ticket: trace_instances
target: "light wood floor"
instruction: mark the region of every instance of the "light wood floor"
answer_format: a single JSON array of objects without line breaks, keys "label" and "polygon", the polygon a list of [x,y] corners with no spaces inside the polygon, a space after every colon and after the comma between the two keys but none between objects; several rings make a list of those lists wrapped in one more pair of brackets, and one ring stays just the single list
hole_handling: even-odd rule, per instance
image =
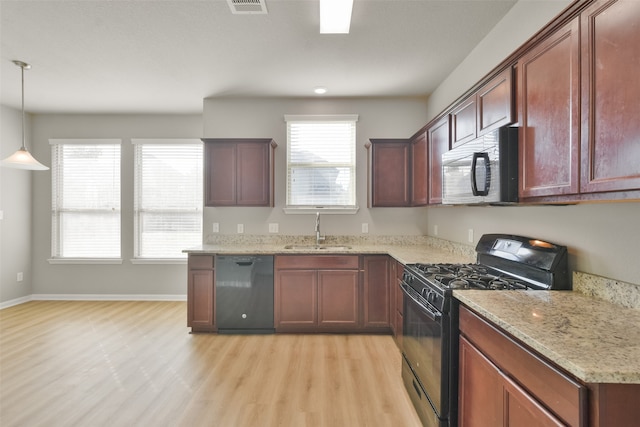
[{"label": "light wood floor", "polygon": [[17,426],[248,426],[379,426],[418,427],[420,423],[404,389],[401,378],[401,356],[390,336],[348,335],[266,335],[243,336],[191,334],[186,326],[186,302],[102,302],[34,301],[0,311],[0,426]]}]

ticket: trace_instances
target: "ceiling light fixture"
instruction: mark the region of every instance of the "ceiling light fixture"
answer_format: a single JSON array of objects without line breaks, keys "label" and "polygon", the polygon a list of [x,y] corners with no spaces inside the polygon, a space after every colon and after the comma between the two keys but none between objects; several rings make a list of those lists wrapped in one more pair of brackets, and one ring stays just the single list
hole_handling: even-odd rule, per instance
[{"label": "ceiling light fixture", "polygon": [[327,91],[328,90],[324,87],[317,87],[315,88],[314,89],[314,93],[318,94],[319,95],[325,94]]},{"label": "ceiling light fixture", "polygon": [[320,0],[320,34],[348,34],[350,29],[350,24],[353,5],[353,0]]},{"label": "ceiling light fixture", "polygon": [[48,170],[49,168],[39,162],[30,154],[25,145],[25,123],[24,100],[24,70],[32,68],[30,65],[21,61],[14,60],[13,63],[21,68],[22,82],[22,147],[12,155],[6,158],[0,162],[0,165],[13,168],[29,170]]}]

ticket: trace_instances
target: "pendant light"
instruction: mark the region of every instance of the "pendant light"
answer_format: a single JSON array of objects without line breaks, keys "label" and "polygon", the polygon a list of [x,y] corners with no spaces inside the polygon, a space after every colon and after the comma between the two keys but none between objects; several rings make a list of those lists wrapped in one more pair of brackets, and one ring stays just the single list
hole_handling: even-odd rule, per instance
[{"label": "pendant light", "polygon": [[22,147],[12,155],[6,158],[0,162],[1,166],[20,169],[31,170],[48,170],[49,168],[39,162],[30,154],[25,145],[25,123],[24,100],[24,70],[32,67],[30,65],[22,61],[14,60],[14,64],[21,68],[22,82]]}]

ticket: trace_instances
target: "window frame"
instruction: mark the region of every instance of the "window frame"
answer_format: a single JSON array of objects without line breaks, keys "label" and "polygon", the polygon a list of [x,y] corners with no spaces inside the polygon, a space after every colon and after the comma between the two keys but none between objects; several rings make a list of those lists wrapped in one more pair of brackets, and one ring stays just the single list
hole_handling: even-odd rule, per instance
[{"label": "window frame", "polygon": [[[138,147],[142,145],[171,145],[176,146],[186,145],[193,146],[198,145],[201,149],[200,167],[198,183],[200,186],[200,203],[195,206],[195,210],[200,216],[200,225],[199,240],[198,244],[202,242],[203,226],[203,179],[204,145],[201,139],[191,138],[176,138],[170,139],[148,138],[135,138],[130,141],[134,147],[134,177],[133,181],[134,191],[133,216],[134,226],[134,246],[133,251],[134,256],[130,260],[132,264],[186,264],[187,260],[187,255],[186,253],[179,257],[172,257],[168,256],[164,257],[142,256],[140,253],[141,246],[140,211],[139,206],[141,186],[139,179],[139,173],[140,161]],[[185,243],[185,248],[191,243]],[[176,212],[175,208],[170,211]]]},{"label": "window frame", "polygon": [[[359,209],[357,201],[357,123],[359,116],[356,114],[345,114],[343,115],[285,115],[286,131],[287,140],[285,180],[285,203],[284,212],[288,214],[306,214],[320,212],[324,213],[347,214],[353,214],[357,213]],[[352,163],[348,166],[351,170],[350,180],[352,186],[351,191],[353,200],[353,204],[346,205],[290,205],[290,189],[291,183],[290,178],[291,160],[291,145],[290,123],[313,123],[315,122],[319,123],[323,122],[327,123],[348,122],[353,124],[352,136],[352,145],[350,149],[352,153]]]},{"label": "window frame", "polygon": [[[118,138],[79,138],[77,139],[50,139],[49,142],[51,146],[52,157],[51,188],[52,192],[51,207],[51,258],[47,260],[51,264],[122,264],[122,139]],[[57,162],[56,150],[62,145],[67,145],[71,146],[76,145],[117,145],[119,150],[118,166],[118,197],[117,208],[112,206],[111,210],[117,212],[118,216],[118,229],[117,233],[119,253],[117,257],[102,257],[98,256],[76,257],[66,257],[60,255],[61,234],[60,229],[61,225],[59,212],[62,212],[68,209],[60,208],[60,202],[57,198],[61,188],[56,177],[59,176],[58,168],[61,166]],[[86,209],[78,209],[77,211],[97,212],[96,208],[88,208]]]}]

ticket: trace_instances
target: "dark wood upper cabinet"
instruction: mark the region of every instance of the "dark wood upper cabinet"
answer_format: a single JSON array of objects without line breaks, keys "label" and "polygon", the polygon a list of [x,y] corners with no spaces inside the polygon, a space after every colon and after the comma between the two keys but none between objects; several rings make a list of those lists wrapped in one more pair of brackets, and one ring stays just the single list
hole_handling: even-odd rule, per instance
[{"label": "dark wood upper cabinet", "polygon": [[477,94],[477,132],[478,136],[494,130],[502,126],[510,124],[515,121],[515,108],[513,84],[513,67],[508,67],[492,79],[479,90]]},{"label": "dark wood upper cabinet", "polygon": [[636,190],[640,189],[640,75],[640,1],[601,0],[595,2],[581,13],[582,93],[582,112],[581,176],[580,189],[582,193]]},{"label": "dark wood upper cabinet", "polygon": [[415,137],[410,140],[411,148],[411,177],[412,175],[411,184],[412,191],[411,206],[422,206],[427,205],[428,201],[429,163],[428,165],[429,153],[428,141],[426,132],[421,132]]},{"label": "dark wood upper cabinet", "polygon": [[464,99],[450,111],[451,123],[451,146],[456,147],[502,126],[515,122],[515,113],[513,71],[512,67],[508,67],[481,86],[478,90]]},{"label": "dark wood upper cabinet", "polygon": [[371,168],[372,166],[371,177],[372,207],[404,207],[411,206],[411,145],[409,139],[371,139]]},{"label": "dark wood upper cabinet", "polygon": [[579,19],[575,18],[540,44],[525,54],[518,63],[519,79],[518,96],[520,117],[519,152],[519,198],[526,199],[531,197],[578,193],[579,188],[580,110],[579,106],[580,86],[579,61]]},{"label": "dark wood upper cabinet", "polygon": [[451,138],[449,114],[445,116],[428,128],[427,133],[428,145],[429,149],[428,160],[429,165],[428,170],[428,204],[440,204],[442,201],[442,155],[450,149]]},{"label": "dark wood upper cabinet", "polygon": [[273,151],[277,144],[271,139],[202,139],[205,143],[205,181],[204,185],[205,197],[205,206],[273,206]]},{"label": "dark wood upper cabinet", "polygon": [[476,138],[477,134],[477,97],[475,93],[465,99],[451,111],[451,118],[452,148],[463,144]]}]

